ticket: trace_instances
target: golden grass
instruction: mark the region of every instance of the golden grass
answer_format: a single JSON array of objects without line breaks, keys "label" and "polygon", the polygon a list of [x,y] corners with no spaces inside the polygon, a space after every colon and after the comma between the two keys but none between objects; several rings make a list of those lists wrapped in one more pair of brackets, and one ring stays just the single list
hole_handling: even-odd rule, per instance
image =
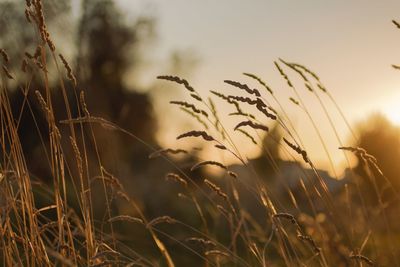
[{"label": "golden grass", "polygon": [[[380,169],[377,160],[366,151],[357,147],[344,147],[332,122],[332,128],[341,143],[341,149],[355,153],[361,160],[378,199],[373,208],[365,203],[357,181],[348,181],[345,187],[346,194],[333,193],[309,156],[284,107],[268,85],[256,75],[245,72],[246,76],[256,81],[266,90],[262,91],[237,81],[225,80],[225,83],[239,89],[238,94],[226,95],[212,90],[207,102],[185,79],[174,76],[160,76],[156,78],[182,85],[196,104],[181,101],[169,102],[180,107],[197,121],[203,129],[187,131],[176,138],[183,141],[193,137],[211,144],[218,153],[230,154],[241,163],[240,172],[233,171],[231,167],[213,159],[202,159],[197,155],[191,155],[196,161],[191,168],[180,167],[178,161],[168,157],[172,154],[189,155],[188,151],[179,148],[155,149],[130,132],[103,118],[91,115],[72,68],[61,54],[55,57],[57,49],[47,29],[41,0],[26,1],[26,17],[38,33],[38,44],[34,56],[26,52],[22,64],[24,72],[34,73],[40,77],[43,90],[36,90],[27,84],[23,91],[35,90],[37,101],[45,116],[48,130],[43,138],[49,143],[47,150],[52,182],[46,184],[32,176],[26,164],[18,129],[19,122],[13,113],[8,94],[8,83],[18,78],[7,65],[12,60],[4,49],[0,49],[2,64],[0,104],[2,162],[0,177],[1,259],[4,266],[176,266],[191,259],[196,266],[373,266],[383,262],[397,267],[399,255],[399,230],[393,229],[393,216],[389,213],[388,206],[398,207],[398,193]],[[103,162],[99,155],[102,145],[98,143],[94,129],[96,125],[116,134],[121,133],[139,142],[151,150],[150,159],[161,158],[175,168],[175,172],[166,174],[166,179],[174,181],[177,185],[170,197],[176,199],[172,207],[160,202],[161,209],[171,210],[183,219],[171,215],[151,216],[135,196],[131,196],[120,180],[107,170],[107,162]],[[252,145],[268,150],[252,134],[260,139],[259,130],[268,134],[274,122],[283,131],[284,137],[274,141],[283,146],[282,150],[294,159],[302,158],[308,169],[297,166],[298,190],[291,188],[277,159],[267,150],[267,160],[281,180],[270,183],[271,174],[261,173],[241,152],[241,145],[234,142],[233,136],[239,133],[250,139]],[[297,97],[290,100],[302,109],[313,124],[323,145],[324,140],[313,118],[285,69],[292,70],[303,79],[305,89],[316,95],[330,121],[329,110],[325,109],[324,100],[332,101],[353,135],[354,133],[340,109],[317,75],[302,65],[281,60],[274,65]],[[56,67],[65,106],[67,118],[58,118],[55,113],[49,81],[47,54]],[[232,130],[226,126],[211,97],[215,97],[235,107],[232,114],[244,117]],[[125,222],[147,236],[127,247],[121,227]],[[193,173],[211,165],[222,169],[225,176],[215,177],[205,172],[199,173],[210,177],[198,179]],[[78,104],[77,111],[73,112],[65,90],[73,90]],[[67,89],[59,66],[61,62],[73,87]],[[118,200],[130,214],[117,214],[113,207]],[[95,214],[98,208],[93,202],[100,200],[105,215],[100,220]],[[165,186],[164,181],[160,180],[150,186],[149,195],[157,187]],[[385,199],[384,191],[390,188],[396,193],[392,199]],[[49,203],[41,207],[37,200],[42,192]],[[95,151],[96,164],[88,161],[89,149]],[[183,204],[189,216],[184,216],[178,211]],[[267,100],[271,95],[278,106],[274,107]],[[319,88],[324,95],[319,97],[314,88]],[[284,189],[284,194],[276,189],[281,185]],[[376,181],[384,179],[384,186]],[[328,159],[330,154],[324,145]],[[178,247],[179,253],[172,252]],[[93,176],[93,168],[98,175]]]}]

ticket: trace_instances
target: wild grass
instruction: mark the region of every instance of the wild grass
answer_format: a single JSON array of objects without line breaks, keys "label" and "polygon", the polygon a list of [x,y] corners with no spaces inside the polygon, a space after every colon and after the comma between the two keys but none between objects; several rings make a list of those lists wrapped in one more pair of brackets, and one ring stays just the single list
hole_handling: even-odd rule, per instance
[{"label": "wild grass", "polygon": [[[334,193],[310,156],[281,99],[258,75],[244,72],[245,77],[257,82],[262,88],[252,88],[241,81],[223,80],[232,87],[231,95],[211,90],[208,96],[203,96],[186,80],[179,77],[167,75],[157,78],[183,87],[191,102],[176,100],[169,101],[190,116],[198,127],[176,136],[180,141],[199,139],[216,152],[203,160],[198,154],[179,148],[154,148],[134,134],[103,118],[91,115],[83,91],[67,59],[59,53],[47,29],[41,0],[26,1],[27,23],[36,30],[38,43],[34,55],[24,51],[23,71],[40,78],[43,91],[31,87],[29,81],[21,81],[8,66],[12,60],[4,49],[0,50],[2,62],[0,104],[1,134],[0,213],[1,249],[0,256],[3,266],[185,266],[189,264],[199,266],[399,266],[399,229],[394,224],[399,215],[393,215],[399,206],[398,192],[382,172],[376,159],[362,148],[348,146],[340,137],[330,114],[338,111],[355,140],[356,135],[333,97],[315,73],[302,65],[281,60],[274,64],[294,96],[289,99],[304,112],[322,144],[333,171],[335,167],[313,113],[309,110],[298,91],[307,90],[316,97],[343,151],[356,154],[368,176],[361,179],[371,181],[377,201],[368,205],[358,177],[354,174]],[[170,196],[175,202],[159,203],[161,211],[173,211],[169,214],[155,216],[147,212],[135,195],[131,195],[119,178],[110,173],[100,156],[102,144],[98,142],[96,126],[101,126],[102,130],[125,135],[147,147],[150,161],[160,157],[175,170],[148,187],[150,195],[172,180]],[[34,160],[47,162],[51,173],[51,182],[46,182],[33,176],[27,166],[24,152],[19,135],[19,125],[22,112],[26,109],[32,113],[28,92],[34,90],[46,120],[47,130],[41,137],[46,157]],[[262,141],[264,134],[279,146],[288,159],[303,161],[294,165],[296,169],[294,176],[297,187],[291,186],[280,159]],[[52,99],[54,93],[49,84],[49,74],[58,77],[67,118],[57,117]],[[8,94],[9,84],[16,81],[26,86],[21,89],[25,98],[19,114],[13,113]],[[271,166],[272,173],[265,173],[243,154],[243,146],[253,145],[265,153],[264,166]],[[218,153],[229,155],[236,159],[240,166],[231,166],[211,157]],[[196,161],[190,166],[180,166],[178,161],[170,155],[191,155]],[[234,109],[230,114],[223,114],[217,110],[219,100]],[[239,119],[232,130],[225,124],[224,117]],[[269,133],[274,126],[284,133],[282,138],[276,138]],[[302,79],[303,84],[298,85],[290,79],[291,71]],[[241,134],[249,139],[237,144],[234,137]],[[53,61],[56,71],[50,74],[48,58]],[[96,161],[88,161],[89,150],[94,150]],[[198,172],[205,168],[212,168],[223,172]],[[328,110],[326,101],[332,102],[337,110]],[[71,111],[71,101],[78,103],[77,110]],[[388,200],[385,194],[388,190],[394,192]],[[73,100],[67,90],[73,90]],[[99,208],[105,212],[97,216]],[[348,167],[352,167],[346,155]]]}]

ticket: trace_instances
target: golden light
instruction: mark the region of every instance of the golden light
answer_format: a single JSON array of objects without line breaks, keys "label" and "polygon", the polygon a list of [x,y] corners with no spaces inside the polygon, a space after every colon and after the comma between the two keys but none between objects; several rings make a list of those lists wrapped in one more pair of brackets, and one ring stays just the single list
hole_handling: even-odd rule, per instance
[{"label": "golden light", "polygon": [[393,95],[388,99],[385,102],[383,107],[382,108],[382,112],[387,116],[389,120],[395,124],[400,126],[400,92]]}]

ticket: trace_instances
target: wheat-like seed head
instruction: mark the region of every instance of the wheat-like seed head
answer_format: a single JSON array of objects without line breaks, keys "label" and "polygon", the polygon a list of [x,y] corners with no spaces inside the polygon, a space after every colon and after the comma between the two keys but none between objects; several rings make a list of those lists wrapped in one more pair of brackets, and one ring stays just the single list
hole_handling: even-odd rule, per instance
[{"label": "wheat-like seed head", "polygon": [[211,241],[212,240],[207,240],[203,238],[193,237],[189,238],[187,238],[186,241],[189,242],[195,242],[200,244],[204,246],[214,246],[214,247],[216,246],[215,242]]},{"label": "wheat-like seed head", "polygon": [[4,49],[0,49],[0,54],[3,58],[3,60],[7,63],[8,63],[10,59],[8,55]]},{"label": "wheat-like seed head", "polygon": [[157,76],[157,79],[160,79],[175,82],[179,84],[185,85],[183,86],[190,92],[195,93],[195,92],[194,88],[190,85],[188,81],[179,77],[175,76],[165,75],[160,75],[162,76]]},{"label": "wheat-like seed head", "polygon": [[188,185],[186,180],[177,174],[173,173],[168,173],[165,178],[167,179],[165,180],[169,180],[180,183],[185,187],[187,187],[187,185]]},{"label": "wheat-like seed head", "polygon": [[62,54],[59,54],[59,56],[64,66],[67,71],[67,77],[68,77],[71,82],[72,80],[73,85],[75,86],[77,85],[77,81],[74,75],[70,66]]},{"label": "wheat-like seed head", "polygon": [[160,216],[162,217],[158,217],[150,221],[147,225],[148,229],[150,227],[152,227],[158,224],[163,223],[173,224],[177,222],[178,221],[169,216]]},{"label": "wheat-like seed head", "polygon": [[3,72],[4,72],[7,78],[13,80],[14,78],[13,76],[5,65],[3,65],[2,68],[3,68]]},{"label": "wheat-like seed head", "polygon": [[119,215],[114,217],[113,217],[108,220],[108,222],[109,222],[126,221],[131,222],[143,224],[144,223],[142,219],[134,217],[127,215]]},{"label": "wheat-like seed head", "polygon": [[273,95],[273,91],[272,90],[262,79],[255,75],[250,73],[243,73],[243,75],[247,76],[255,80],[259,83],[272,95]]},{"label": "wheat-like seed head", "polygon": [[224,82],[238,88],[243,90],[247,92],[247,93],[251,95],[256,95],[254,96],[259,97],[261,96],[260,92],[256,89],[250,89],[247,84],[242,84],[238,82],[230,80],[224,80]]},{"label": "wheat-like seed head", "polygon": [[348,257],[351,259],[359,260],[360,261],[364,262],[370,266],[375,266],[374,262],[372,260],[365,256],[360,254],[353,254],[353,253]]},{"label": "wheat-like seed head", "polygon": [[216,140],[211,136],[209,135],[204,131],[191,131],[187,132],[178,136],[177,139],[180,139],[188,137],[201,137],[205,140],[208,141],[212,141]]},{"label": "wheat-like seed head", "polygon": [[227,170],[227,167],[223,164],[219,162],[213,161],[203,161],[198,163],[193,166],[192,165],[191,171],[192,171],[199,168],[203,166],[210,165],[219,167],[225,170]]},{"label": "wheat-like seed head", "polygon": [[223,192],[220,187],[219,187],[207,179],[205,179],[204,182],[208,187],[218,195],[228,202],[229,202],[229,199],[226,193]]},{"label": "wheat-like seed head", "polygon": [[269,130],[270,129],[266,126],[258,123],[254,123],[254,122],[247,120],[249,121],[243,121],[236,125],[234,129],[234,130],[238,130],[241,127],[248,126],[254,129],[259,129],[268,132]]},{"label": "wheat-like seed head", "polygon": [[174,104],[177,105],[190,109],[195,113],[205,115],[203,116],[208,117],[208,113],[206,111],[199,109],[193,104],[187,103],[189,102],[181,101],[170,101],[170,104]]}]

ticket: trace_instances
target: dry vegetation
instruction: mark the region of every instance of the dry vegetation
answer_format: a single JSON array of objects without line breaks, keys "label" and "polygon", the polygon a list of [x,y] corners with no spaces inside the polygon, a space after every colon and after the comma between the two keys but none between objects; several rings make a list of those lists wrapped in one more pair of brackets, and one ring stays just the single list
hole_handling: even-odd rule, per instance
[{"label": "dry vegetation", "polygon": [[[258,84],[260,88],[252,88],[245,84],[231,80],[223,81],[232,88],[230,95],[211,90],[209,97],[202,96],[183,78],[172,76],[161,76],[157,78],[183,87],[191,101],[170,101],[192,117],[198,128],[181,134],[176,139],[201,139],[218,153],[230,154],[242,164],[240,168],[227,165],[214,159],[200,159],[195,153],[196,163],[189,167],[180,167],[173,155],[178,154],[187,155],[193,152],[177,148],[154,149],[143,142],[149,148],[149,161],[161,157],[176,170],[166,174],[166,180],[159,180],[150,187],[172,187],[170,194],[176,201],[158,204],[172,213],[161,216],[147,213],[136,197],[131,195],[120,180],[107,170],[107,164],[99,155],[96,164],[88,160],[88,150],[101,151],[103,144],[98,142],[94,127],[101,126],[101,130],[128,136],[135,142],[142,142],[136,135],[101,117],[93,116],[86,104],[85,95],[67,59],[57,52],[57,44],[53,43],[47,29],[41,0],[26,0],[26,23],[37,31],[37,48],[34,54],[26,53],[22,65],[26,80],[21,81],[9,66],[10,59],[6,50],[0,50],[2,67],[0,104],[1,133],[0,214],[1,248],[0,258],[3,266],[260,266],[398,266],[400,254],[399,228],[396,224],[399,194],[382,172],[376,159],[362,148],[348,146],[340,139],[330,114],[338,111],[354,138],[357,138],[332,96],[315,73],[304,66],[279,59],[274,65],[293,94],[291,101],[308,117],[324,148],[328,159],[332,159],[319,128],[298,90],[308,90],[319,102],[345,154],[353,153],[358,157],[365,176],[356,175],[348,160],[349,171],[353,173],[340,190],[333,193],[307,153],[301,139],[277,94],[260,77],[246,72],[244,78]],[[22,110],[29,110],[31,103],[27,98],[19,108],[21,113],[13,113],[8,94],[8,84],[16,82],[26,85],[19,89],[26,95],[33,90],[47,121],[47,130],[42,137],[49,145],[45,147],[48,159],[38,158],[34,160],[50,162],[52,182],[44,182],[38,177],[33,177],[25,162],[24,150],[19,139],[19,123]],[[274,139],[288,159],[301,161],[306,168],[296,164],[299,189],[295,193],[284,175],[275,183],[285,190],[279,191],[267,183],[268,177],[258,171],[241,152],[240,144],[234,143],[232,136],[241,134],[246,140],[246,145],[254,145],[265,151],[266,160],[276,174],[283,172],[279,161],[262,141],[261,135],[274,138],[268,134],[274,126],[283,131],[283,139]],[[49,74],[65,78],[59,81],[68,118],[56,116],[52,99],[52,90],[49,85]],[[233,111],[228,115],[238,120],[233,130],[226,127],[220,113],[216,109],[216,103],[227,103]],[[205,177],[191,174],[209,167],[221,170],[222,175],[209,174]],[[42,91],[31,87],[29,77],[35,76],[41,79]],[[361,183],[367,180],[372,186],[368,196]],[[55,64],[57,73],[48,73],[48,64]],[[326,101],[332,103],[338,110],[327,110]],[[71,111],[70,101],[78,103],[76,112]],[[96,216],[98,208],[105,210],[105,216]],[[66,90],[73,90],[74,99],[69,98]],[[292,76],[301,81],[296,83],[291,80]],[[127,241],[128,233],[136,235]],[[52,61],[47,63],[48,54]]]}]

